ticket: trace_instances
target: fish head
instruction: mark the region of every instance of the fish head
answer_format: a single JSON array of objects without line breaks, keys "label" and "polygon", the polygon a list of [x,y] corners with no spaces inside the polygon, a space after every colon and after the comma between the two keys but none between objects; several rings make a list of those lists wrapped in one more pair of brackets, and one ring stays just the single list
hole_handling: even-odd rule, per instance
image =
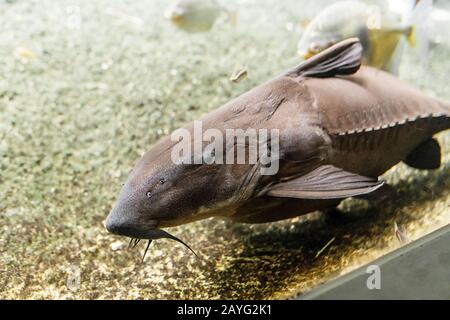
[{"label": "fish head", "polygon": [[189,163],[180,163],[179,159],[174,160],[174,148],[177,144],[167,137],[151,149],[139,160],[121,189],[117,202],[109,214],[106,221],[106,227],[109,232],[134,238],[141,238],[146,235],[149,230],[176,226],[217,215],[222,216],[232,215],[234,209],[242,199],[242,180],[253,166],[246,164],[238,164],[232,165],[204,162],[197,164],[194,160]]},{"label": "fish head", "polygon": [[185,15],[186,14],[185,9],[175,6],[170,8],[164,13],[165,18],[169,20],[176,25],[179,25],[183,23]]},{"label": "fish head", "polygon": [[300,56],[305,60],[306,60],[312,57],[326,49],[332,46],[338,42],[334,37],[327,37],[318,34],[318,35],[309,35],[303,36],[298,45],[297,51]]}]

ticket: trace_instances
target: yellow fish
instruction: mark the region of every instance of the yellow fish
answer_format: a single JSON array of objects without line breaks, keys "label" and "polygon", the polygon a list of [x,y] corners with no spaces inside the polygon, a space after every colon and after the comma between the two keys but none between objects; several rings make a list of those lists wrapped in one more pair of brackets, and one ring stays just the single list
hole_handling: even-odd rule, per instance
[{"label": "yellow fish", "polygon": [[[336,3],[327,7],[316,16],[307,27],[298,44],[298,52],[305,60],[329,47],[347,38],[358,37],[364,47],[364,59],[363,63],[392,73],[397,74],[401,55],[403,49],[401,41],[404,37],[412,47],[416,47],[418,38],[420,38],[421,49],[427,42],[424,30],[424,24],[432,7],[432,0],[413,0],[408,2],[396,0],[386,1],[371,5],[360,1],[350,0]],[[408,4],[401,7],[403,14],[399,10],[399,3]]]},{"label": "yellow fish", "polygon": [[208,32],[213,26],[217,19],[222,13],[226,13],[232,25],[234,26],[236,22],[236,14],[223,7],[213,0],[179,0],[165,12],[165,17],[171,21],[173,25],[183,30],[191,33]]}]

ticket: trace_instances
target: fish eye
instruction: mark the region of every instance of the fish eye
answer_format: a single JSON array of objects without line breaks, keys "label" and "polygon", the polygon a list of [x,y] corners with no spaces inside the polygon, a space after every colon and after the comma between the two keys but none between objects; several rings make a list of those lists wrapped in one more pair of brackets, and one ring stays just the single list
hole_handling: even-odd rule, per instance
[{"label": "fish eye", "polygon": [[159,180],[159,184],[164,184],[166,181],[166,179],[164,178],[160,178]]},{"label": "fish eye", "polygon": [[147,198],[151,198],[152,195],[150,191],[149,190],[146,194]]}]

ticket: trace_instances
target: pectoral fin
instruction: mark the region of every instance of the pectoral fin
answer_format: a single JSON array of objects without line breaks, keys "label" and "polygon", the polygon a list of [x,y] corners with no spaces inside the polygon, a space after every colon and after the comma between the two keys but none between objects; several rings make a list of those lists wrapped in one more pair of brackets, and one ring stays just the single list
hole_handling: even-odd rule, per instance
[{"label": "pectoral fin", "polygon": [[435,139],[431,138],[420,145],[410,153],[404,161],[408,165],[414,168],[427,170],[439,168],[441,163],[441,151],[439,143]]},{"label": "pectoral fin", "polygon": [[274,197],[296,198],[305,199],[341,199],[358,196],[370,193],[381,187],[385,183],[376,179],[358,175],[330,165],[324,165],[301,177],[284,182],[278,183],[269,187],[264,195]]},{"label": "pectoral fin", "polygon": [[356,73],[360,67],[363,55],[363,48],[358,38],[351,38],[340,42],[305,61],[292,70],[287,73],[287,76],[293,77],[297,77],[301,76],[306,77],[316,77],[320,78],[333,77],[339,75],[348,75]]}]

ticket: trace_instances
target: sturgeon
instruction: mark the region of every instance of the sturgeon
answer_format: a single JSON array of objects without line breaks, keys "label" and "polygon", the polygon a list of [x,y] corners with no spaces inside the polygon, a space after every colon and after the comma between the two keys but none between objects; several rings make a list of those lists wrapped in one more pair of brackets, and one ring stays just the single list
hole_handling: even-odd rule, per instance
[{"label": "sturgeon", "polygon": [[[352,38],[341,42],[302,63],[293,69],[251,90],[201,118],[203,128],[214,128],[225,134],[226,129],[275,129],[279,131],[278,170],[274,175],[261,175],[262,163],[226,164],[208,163],[192,164],[174,163],[171,151],[177,143],[167,136],[157,143],[138,161],[120,192],[117,203],[107,217],[106,227],[109,232],[138,239],[149,239],[169,238],[184,243],[160,228],[172,227],[215,216],[222,217],[245,223],[265,223],[293,217],[314,211],[334,208],[343,200],[350,197],[377,197],[387,186],[385,181],[379,180],[379,176],[401,161],[414,168],[431,170],[439,167],[441,160],[440,146],[433,137],[436,133],[450,128],[450,104],[426,94],[383,71],[361,65],[363,50],[358,39]],[[191,123],[184,128],[193,133],[194,127]]]}]

